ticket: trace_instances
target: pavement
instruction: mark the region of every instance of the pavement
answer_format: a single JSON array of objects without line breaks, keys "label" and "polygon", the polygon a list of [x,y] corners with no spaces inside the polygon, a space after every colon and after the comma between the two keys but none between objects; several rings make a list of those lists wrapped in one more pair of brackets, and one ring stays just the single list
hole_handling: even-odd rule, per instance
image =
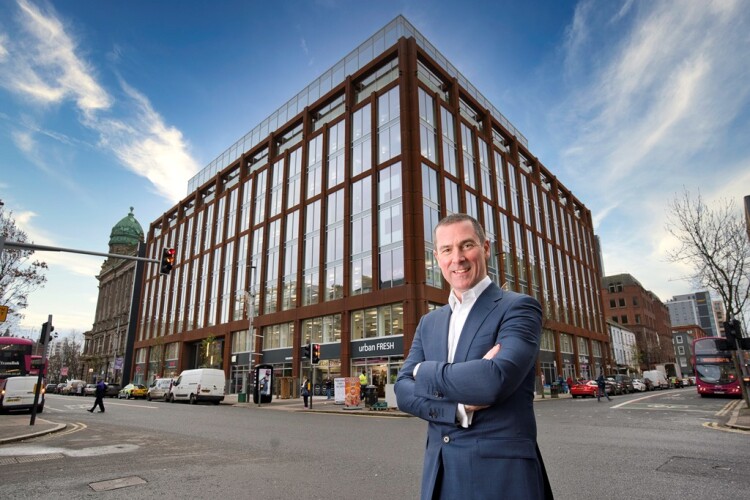
[{"label": "pavement", "polygon": [[[341,414],[362,416],[408,418],[410,415],[395,408],[390,408],[383,410],[374,410],[364,406],[352,409],[346,408],[342,405],[318,396],[313,399],[312,408],[304,408],[301,398],[293,399],[275,399],[270,403],[259,405],[252,403],[243,403],[237,402],[236,395],[230,395],[225,399],[224,404],[239,408],[244,408],[262,411],[286,411]],[[34,425],[30,425],[31,418],[29,414],[11,414],[0,415],[0,447],[4,444],[21,441],[64,430],[68,425],[37,416]],[[750,409],[745,406],[742,400],[737,400],[726,422],[720,422],[720,427],[731,428],[750,432]],[[572,397],[568,394],[559,394],[556,398],[547,395],[543,398],[538,395],[534,402],[542,404]]]}]

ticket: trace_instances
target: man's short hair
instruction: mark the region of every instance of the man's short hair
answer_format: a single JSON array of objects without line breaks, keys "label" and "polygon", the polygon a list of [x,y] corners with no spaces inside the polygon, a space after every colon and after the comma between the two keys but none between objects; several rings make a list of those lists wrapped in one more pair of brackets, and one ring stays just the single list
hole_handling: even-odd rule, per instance
[{"label": "man's short hair", "polygon": [[439,221],[433,232],[433,244],[436,240],[436,232],[439,227],[467,221],[471,222],[474,228],[474,230],[479,239],[480,244],[484,244],[486,237],[484,230],[477,220],[468,214],[459,213],[457,214],[450,214]]}]

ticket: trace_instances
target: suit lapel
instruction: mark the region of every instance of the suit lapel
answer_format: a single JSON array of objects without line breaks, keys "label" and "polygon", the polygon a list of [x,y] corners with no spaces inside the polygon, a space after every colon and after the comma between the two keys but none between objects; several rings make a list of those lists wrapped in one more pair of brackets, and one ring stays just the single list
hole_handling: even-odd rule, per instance
[{"label": "suit lapel", "polygon": [[449,324],[450,326],[451,307],[447,305],[438,310],[439,314],[436,317],[436,323],[434,327],[434,334],[436,338],[436,342],[432,345],[436,347],[436,352],[432,354],[435,357],[429,357],[426,359],[433,359],[437,361],[446,362],[447,360]]},{"label": "suit lapel", "polygon": [[478,298],[471,310],[463,327],[456,349],[454,357],[454,362],[466,361],[470,347],[479,328],[490,313],[495,308],[496,304],[502,297],[502,291],[496,284],[492,283]]}]

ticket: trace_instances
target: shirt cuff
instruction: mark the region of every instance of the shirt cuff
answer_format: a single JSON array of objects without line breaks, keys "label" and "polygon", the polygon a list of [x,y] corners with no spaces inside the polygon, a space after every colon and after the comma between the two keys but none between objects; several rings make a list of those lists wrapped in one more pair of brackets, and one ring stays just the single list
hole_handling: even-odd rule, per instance
[{"label": "shirt cuff", "polygon": [[457,404],[456,416],[457,422],[462,428],[467,428],[471,425],[473,414],[471,411],[467,412],[464,404]]},{"label": "shirt cuff", "polygon": [[418,363],[415,367],[413,371],[412,377],[415,378],[416,378],[418,370],[421,364],[422,363]]}]

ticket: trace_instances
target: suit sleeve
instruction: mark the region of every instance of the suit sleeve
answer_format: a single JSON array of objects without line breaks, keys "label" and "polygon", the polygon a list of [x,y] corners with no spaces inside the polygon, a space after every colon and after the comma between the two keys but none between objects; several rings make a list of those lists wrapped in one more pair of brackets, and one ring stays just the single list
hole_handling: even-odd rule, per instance
[{"label": "suit sleeve", "polygon": [[534,298],[524,295],[516,295],[499,319],[499,323],[492,328],[497,328],[495,343],[501,343],[501,351],[491,360],[480,359],[492,345],[474,348],[470,353],[470,360],[458,363],[450,363],[434,361],[423,361],[411,388],[411,396],[417,400],[422,399],[476,405],[493,405],[501,402],[514,393],[533,368],[538,354],[541,331],[541,307]]},{"label": "suit sleeve", "polygon": [[[420,395],[415,395],[415,380],[412,375],[415,367],[419,364],[425,362],[425,358],[422,341],[424,333],[430,331],[432,322],[429,314],[420,319],[408,356],[399,372],[395,386],[398,408],[403,411],[427,421],[445,423],[455,423],[457,402]],[[422,365],[417,373],[421,375]]]}]

